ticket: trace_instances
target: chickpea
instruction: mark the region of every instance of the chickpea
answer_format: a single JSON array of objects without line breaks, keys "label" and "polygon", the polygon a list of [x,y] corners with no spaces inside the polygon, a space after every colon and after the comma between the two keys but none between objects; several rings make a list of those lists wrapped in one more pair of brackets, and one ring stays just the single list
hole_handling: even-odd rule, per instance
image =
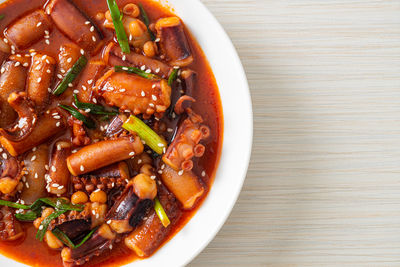
[{"label": "chickpea", "polygon": [[142,26],[138,20],[134,20],[130,22],[128,27],[129,29],[129,33],[134,37],[139,37],[143,35],[144,33],[144,28],[143,30]]},{"label": "chickpea", "polygon": [[115,239],[116,235],[107,224],[103,224],[99,227],[98,232],[103,238],[105,238],[111,240]]},{"label": "chickpea", "polygon": [[42,212],[41,218],[44,219],[54,212],[54,209],[49,207],[47,208],[45,208]]},{"label": "chickpea", "polygon": [[63,243],[55,236],[54,235],[51,231],[46,231],[44,238],[45,241],[49,247],[53,249],[57,249],[63,247]]},{"label": "chickpea", "polygon": [[107,20],[111,22],[112,22],[112,18],[109,10],[107,10],[104,15],[105,15],[106,20]]},{"label": "chickpea", "polygon": [[9,194],[14,191],[18,184],[18,182],[16,179],[8,178],[10,177],[0,178],[0,191],[4,194]]},{"label": "chickpea", "polygon": [[103,204],[107,202],[107,196],[105,192],[101,190],[95,190],[95,191],[91,193],[90,197],[90,201],[93,202],[98,202]]},{"label": "chickpea", "polygon": [[153,199],[156,197],[157,193],[157,186],[155,180],[151,179],[148,175],[144,174],[140,174],[136,176],[135,176],[133,180],[133,185],[135,194],[140,198],[143,199]]},{"label": "chickpea", "polygon": [[138,17],[140,15],[140,11],[139,7],[136,4],[130,3],[126,5],[125,5],[123,9],[123,13],[126,15],[134,17]]},{"label": "chickpea", "polygon": [[104,19],[105,18],[105,14],[101,12],[99,12],[98,14],[97,12],[95,19],[96,17],[96,20],[100,21]]},{"label": "chickpea", "polygon": [[34,227],[37,229],[38,229],[40,225],[43,220],[40,216],[39,218],[35,219],[33,223]]},{"label": "chickpea", "polygon": [[74,204],[83,204],[87,202],[88,200],[88,196],[82,191],[78,191],[74,193],[71,197],[71,203]]},{"label": "chickpea", "polygon": [[156,55],[157,51],[157,47],[155,43],[151,41],[148,41],[144,44],[143,49],[143,50],[146,56],[150,57],[154,57]]},{"label": "chickpea", "polygon": [[61,256],[63,261],[66,262],[70,261],[71,257],[71,249],[67,247],[64,247],[61,252]]},{"label": "chickpea", "polygon": [[107,211],[107,206],[106,204],[102,204],[98,202],[93,202],[95,203],[91,203],[91,214],[92,228],[102,224],[104,221]]},{"label": "chickpea", "polygon": [[148,165],[147,163],[143,165],[140,169],[140,173],[147,174],[145,175],[152,176],[154,174],[153,169],[153,168],[149,163]]}]

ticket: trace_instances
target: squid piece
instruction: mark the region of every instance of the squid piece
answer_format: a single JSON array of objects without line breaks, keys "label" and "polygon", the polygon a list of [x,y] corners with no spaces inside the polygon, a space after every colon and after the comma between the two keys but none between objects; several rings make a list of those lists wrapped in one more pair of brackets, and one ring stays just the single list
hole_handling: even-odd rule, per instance
[{"label": "squid piece", "polygon": [[75,176],[90,172],[123,160],[130,158],[134,155],[142,154],[143,150],[143,145],[139,137],[136,136],[132,137],[123,137],[111,140],[104,140],[84,147],[80,150],[67,158],[68,170]]},{"label": "squid piece", "polygon": [[113,119],[108,126],[106,131],[105,134],[107,137],[111,137],[115,136],[119,134],[123,131],[122,124],[123,126],[124,121],[126,121],[128,117],[126,115],[122,114],[120,114]]},{"label": "squid piece", "polygon": [[31,204],[39,198],[43,197],[47,195],[45,189],[46,183],[45,179],[46,171],[45,166],[49,160],[48,153],[48,149],[49,149],[47,144],[43,144],[34,149],[25,156],[24,164],[27,172],[26,177],[26,183],[21,195],[21,199],[27,204]]},{"label": "squid piece", "polygon": [[19,239],[25,235],[25,233],[21,225],[17,220],[14,215],[14,213],[12,209],[8,207],[4,206],[3,205],[0,209],[0,240],[5,241],[13,241]]},{"label": "squid piece", "polygon": [[[0,135],[0,142],[3,146],[12,156],[17,156],[41,144],[53,136],[59,133],[64,131],[66,127],[66,121],[64,117],[58,113],[57,109],[53,109],[39,117],[35,126],[30,134],[25,138],[19,141],[13,141],[2,135]],[[58,114],[59,117],[54,116],[51,114]]]},{"label": "squid piece", "polygon": [[174,111],[175,113],[180,115],[180,114],[184,113],[184,111],[188,108],[190,108],[191,104],[192,103],[197,101],[192,97],[187,95],[184,95],[180,97],[175,104]]},{"label": "squid piece", "polygon": [[197,81],[197,73],[194,71],[189,69],[185,69],[181,71],[181,75],[180,75],[184,82],[183,85],[185,92],[186,95],[192,96],[194,92],[196,83]]},{"label": "squid piece", "polygon": [[171,88],[168,84],[166,80],[150,80],[136,75],[123,72],[114,72],[114,70],[110,70],[101,78],[97,81],[96,85],[97,93],[103,97],[109,105],[131,110],[135,115],[140,114],[144,114],[144,118],[148,118],[154,114],[160,118],[170,105]]},{"label": "squid piece", "polygon": [[0,134],[6,138],[15,142],[21,141],[31,134],[32,131],[36,124],[37,120],[37,116],[35,112],[33,103],[28,99],[25,92],[14,92],[9,95],[8,101],[9,105],[17,112],[19,118],[16,123],[10,127],[6,128],[0,128]]},{"label": "squid piece", "polygon": [[113,178],[129,179],[129,170],[128,166],[126,162],[121,161],[121,162],[116,163],[102,168],[91,173],[90,172],[90,177],[102,178],[102,177],[106,178],[110,178],[115,177]]},{"label": "squid piece", "polygon": [[67,157],[71,154],[71,144],[66,141],[58,141],[54,146],[51,160],[50,167],[47,184],[47,191],[52,194],[59,195],[63,194],[68,191],[70,180],[70,173],[68,169],[66,161]]},{"label": "squid piece", "polygon": [[93,81],[95,81],[99,78],[106,66],[106,64],[101,60],[90,60],[82,73],[79,84],[77,86],[79,92],[77,95],[79,101],[89,103],[91,102],[91,99],[93,90],[92,90],[94,83]]},{"label": "squid piece", "polygon": [[110,43],[103,51],[103,58],[105,62],[113,66],[116,65],[125,65],[140,68],[144,66],[146,69],[150,69],[152,73],[156,74],[162,78],[167,78],[172,70],[172,67],[160,61],[132,52],[128,54],[124,54],[121,50],[121,48],[114,43]]},{"label": "squid piece", "polygon": [[27,69],[22,65],[26,64],[16,60],[7,61],[3,64],[1,68],[0,85],[0,127],[4,127],[14,122],[17,117],[16,113],[13,109],[8,103],[8,98],[11,93],[16,92],[22,91],[25,89],[25,85],[27,74]]},{"label": "squid piece", "polygon": [[195,204],[200,197],[204,194],[205,190],[205,186],[197,176],[191,171],[182,171],[178,172],[169,166],[165,166],[161,175],[161,179],[166,186],[176,197],[181,203],[184,209],[191,209]]},{"label": "squid piece", "polygon": [[0,192],[7,196],[14,196],[21,188],[22,184],[19,183],[23,175],[21,163],[15,158],[10,156],[4,151],[2,154],[2,161],[0,181]]},{"label": "squid piece", "polygon": [[68,123],[71,127],[72,125],[72,143],[73,145],[78,147],[86,145],[88,145],[91,143],[91,139],[88,137],[86,132],[83,126],[83,122],[80,120],[71,117],[68,119]]},{"label": "squid piece", "polygon": [[162,159],[168,165],[177,171],[182,170],[191,170],[193,166],[192,157],[200,157],[204,155],[205,149],[204,145],[198,143],[202,140],[208,138],[210,134],[210,130],[208,126],[202,124],[202,118],[198,115],[191,111],[191,109],[186,109],[189,113],[189,117],[183,121],[179,127],[178,131],[174,140],[170,145],[167,150]]},{"label": "squid piece", "polygon": [[46,13],[50,15],[55,24],[66,36],[77,44],[86,51],[91,51],[96,49],[99,45],[102,38],[101,34],[97,28],[83,12],[76,7],[72,1],[66,0],[52,0],[45,6]]},{"label": "squid piece", "polygon": [[44,37],[46,33],[51,31],[52,25],[50,20],[43,10],[37,10],[19,19],[13,23],[5,30],[4,34],[11,44],[17,48],[22,49],[26,48],[35,43]]},{"label": "squid piece", "polygon": [[178,17],[169,17],[165,18],[161,18],[156,22],[155,26],[157,33],[157,37],[161,39],[159,44],[162,53],[166,58],[170,65],[183,67],[188,65],[193,62],[193,58],[187,38],[184,31],[183,25],[181,21]]},{"label": "squid piece", "polygon": [[108,212],[106,218],[107,223],[108,223],[112,230],[119,234],[125,233],[133,230],[142,220],[148,208],[152,206],[153,202],[149,199],[141,199],[135,194],[134,189],[133,183],[129,183],[122,194]]},{"label": "squid piece", "polygon": [[107,250],[111,250],[113,244],[116,237],[107,224],[102,224],[99,228],[92,236],[89,240],[88,240],[81,246],[75,249],[71,249],[66,247],[62,250],[61,254],[64,266],[71,266],[82,265],[93,257],[98,256],[102,253]]},{"label": "squid piece", "polygon": [[176,224],[182,215],[182,212],[179,208],[178,203],[172,194],[167,191],[163,185],[160,185],[158,189],[159,194],[158,195],[160,201],[171,223],[168,227],[164,227],[154,210],[151,210],[147,217],[148,218],[124,239],[125,245],[136,253],[140,257],[147,257],[153,254],[168,237]]},{"label": "squid piece", "polygon": [[36,106],[40,108],[44,108],[49,102],[50,88],[52,82],[55,69],[56,63],[55,59],[45,54],[37,54],[32,57],[32,61],[28,76],[27,83],[27,93],[29,98],[34,102]]}]

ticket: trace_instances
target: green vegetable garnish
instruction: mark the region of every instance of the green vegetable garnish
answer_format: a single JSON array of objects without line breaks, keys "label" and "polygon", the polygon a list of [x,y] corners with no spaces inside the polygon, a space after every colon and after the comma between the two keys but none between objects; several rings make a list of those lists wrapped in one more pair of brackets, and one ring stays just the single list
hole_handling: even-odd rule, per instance
[{"label": "green vegetable garnish", "polygon": [[56,88],[53,92],[54,95],[59,95],[61,94],[68,88],[69,84],[73,82],[86,65],[87,63],[87,59],[83,54],[75,63],[72,67],[67,73],[63,79]]},{"label": "green vegetable garnish", "polygon": [[156,39],[154,33],[149,29],[150,21],[148,16],[142,5],[143,4],[139,4],[139,7],[141,15],[143,19],[144,23],[146,26],[151,39],[153,42]]},{"label": "green vegetable garnish", "polygon": [[116,111],[106,111],[106,110],[103,106],[90,103],[80,102],[78,99],[76,94],[74,94],[74,102],[77,108],[83,110],[88,110],[89,113],[99,115],[118,115],[118,112]]},{"label": "green vegetable garnish", "polygon": [[16,219],[20,220],[18,221],[22,221],[31,222],[33,221],[39,216],[35,213],[37,212],[29,211],[25,213],[16,213],[15,215]]},{"label": "green vegetable garnish", "polygon": [[170,221],[158,198],[157,197],[154,199],[155,205],[154,203],[154,208],[157,215],[165,228],[166,227],[170,224]]},{"label": "green vegetable garnish", "polygon": [[42,208],[42,206],[50,206],[56,209],[61,210],[71,210],[82,211],[83,209],[83,205],[75,204],[73,204],[62,198],[39,198],[31,205],[30,209],[35,212],[39,214],[41,214]]},{"label": "green vegetable garnish", "polygon": [[178,73],[178,69],[174,68],[170,75],[169,76],[168,81],[168,85],[171,86],[173,82],[177,79]]},{"label": "green vegetable garnish", "polygon": [[142,121],[140,119],[133,115],[131,115],[127,121],[122,125],[123,128],[131,132],[133,132],[137,133],[140,138],[145,141],[145,143],[159,155],[163,154],[164,150],[167,146],[167,142],[160,136],[156,133],[148,126]]},{"label": "green vegetable garnish", "polygon": [[79,247],[85,243],[93,234],[98,228],[97,226],[96,228],[92,229],[81,241],[79,244],[75,245],[66,234],[57,228],[53,229],[52,232],[55,236],[67,246],[73,249],[75,249]]},{"label": "green vegetable garnish", "polygon": [[122,52],[130,54],[130,48],[127,36],[121,19],[122,17],[121,15],[118,7],[115,0],[107,0],[107,2],[111,17],[112,17],[113,23],[118,41],[121,48]]},{"label": "green vegetable garnish", "polygon": [[4,19],[5,17],[5,15],[4,14],[0,14],[0,20]]},{"label": "green vegetable garnish", "polygon": [[59,104],[59,106],[67,111],[74,117],[79,120],[80,120],[89,128],[94,129],[96,126],[94,121],[89,117],[87,117],[82,114],[78,111],[72,107],[65,105]]},{"label": "green vegetable garnish", "polygon": [[0,200],[0,205],[18,209],[30,209],[30,206],[25,205],[13,202],[2,200]]},{"label": "green vegetable garnish", "polygon": [[51,221],[67,211],[68,210],[56,210],[56,211],[52,213],[44,219],[41,223],[39,227],[39,229],[36,235],[36,239],[37,239],[40,241],[42,241],[45,234]]},{"label": "green vegetable garnish", "polygon": [[121,66],[114,66],[114,70],[117,72],[126,72],[136,74],[144,78],[149,79],[161,79],[157,75],[143,71],[141,69],[133,67]]}]

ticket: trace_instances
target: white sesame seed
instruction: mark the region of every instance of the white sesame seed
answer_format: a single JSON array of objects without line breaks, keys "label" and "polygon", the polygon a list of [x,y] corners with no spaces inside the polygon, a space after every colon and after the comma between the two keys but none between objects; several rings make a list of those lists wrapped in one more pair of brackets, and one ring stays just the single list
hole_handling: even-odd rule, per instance
[{"label": "white sesame seed", "polygon": [[99,217],[99,214],[98,213],[95,215],[96,219],[100,218]]},{"label": "white sesame seed", "polygon": [[167,132],[173,132],[173,129],[171,128],[167,128]]},{"label": "white sesame seed", "polygon": [[83,165],[80,166],[80,171],[84,171],[85,170]]},{"label": "white sesame seed", "polygon": [[74,84],[70,83],[69,82],[68,87],[73,87],[73,85]]},{"label": "white sesame seed", "polygon": [[72,62],[72,58],[70,56],[67,60],[68,63]]},{"label": "white sesame seed", "polygon": [[49,74],[52,72],[50,71],[52,70],[48,69],[45,71]]},{"label": "white sesame seed", "polygon": [[44,31],[45,35],[49,35],[49,31],[47,30]]},{"label": "white sesame seed", "polygon": [[6,68],[2,67],[0,72],[1,72],[2,75],[5,71],[5,69]]},{"label": "white sesame seed", "polygon": [[90,21],[85,21],[85,25],[87,25],[91,23]]},{"label": "white sesame seed", "polygon": [[163,147],[165,145],[162,143],[158,143],[159,148],[160,147]]},{"label": "white sesame seed", "polygon": [[6,153],[2,153],[2,157],[5,159],[9,158],[8,157]]},{"label": "white sesame seed", "polygon": [[154,107],[154,104],[153,103],[149,103],[150,108],[151,107]]},{"label": "white sesame seed", "polygon": [[42,22],[38,22],[40,23],[37,23],[36,27],[41,27],[39,26],[43,23]]},{"label": "white sesame seed", "polygon": [[45,168],[47,170],[49,170],[49,167],[46,163]]},{"label": "white sesame seed", "polygon": [[139,159],[138,162],[138,164],[142,163],[142,159]]},{"label": "white sesame seed", "polygon": [[97,101],[94,97],[92,101],[95,103],[97,103]]},{"label": "white sesame seed", "polygon": [[151,73],[151,71],[152,70],[148,69],[144,72],[147,73]]},{"label": "white sesame seed", "polygon": [[93,36],[92,37],[93,42],[96,42],[96,38],[97,37]]},{"label": "white sesame seed", "polygon": [[113,247],[111,243],[109,246],[110,251],[111,250],[112,250]]},{"label": "white sesame seed", "polygon": [[60,74],[57,74],[57,76],[60,80],[61,79],[64,77]]},{"label": "white sesame seed", "polygon": [[58,187],[61,186],[57,183],[54,183],[50,186],[54,187]]},{"label": "white sesame seed", "polygon": [[53,118],[56,119],[61,119],[61,116],[57,115],[54,115]]},{"label": "white sesame seed", "polygon": [[60,72],[64,74],[65,73],[67,72],[63,69],[60,69]]},{"label": "white sesame seed", "polygon": [[36,159],[36,155],[34,155],[31,157],[31,161],[34,161]]},{"label": "white sesame seed", "polygon": [[40,76],[37,80],[37,83],[40,83],[42,79]]},{"label": "white sesame seed", "polygon": [[37,147],[33,147],[32,150],[34,153],[37,149]]},{"label": "white sesame seed", "polygon": [[55,166],[51,166],[51,170],[54,172],[56,172],[56,167]]},{"label": "white sesame seed", "polygon": [[6,43],[8,43],[8,39],[5,38],[2,40]]},{"label": "white sesame seed", "polygon": [[79,150],[75,149],[70,152],[75,153]]},{"label": "white sesame seed", "polygon": [[143,96],[145,96],[145,92],[143,91],[141,91],[141,96],[145,97]]},{"label": "white sesame seed", "polygon": [[86,114],[87,113],[90,113],[91,109],[87,108],[89,109],[85,109]]},{"label": "white sesame seed", "polygon": [[205,171],[202,171],[201,176],[204,177],[205,177],[206,174]]},{"label": "white sesame seed", "polygon": [[127,90],[125,89],[120,89],[120,92],[125,92]]},{"label": "white sesame seed", "polygon": [[158,173],[161,174],[164,172],[162,170],[158,170]]},{"label": "white sesame seed", "polygon": [[179,66],[173,66],[174,69],[179,69]]},{"label": "white sesame seed", "polygon": [[38,178],[38,174],[36,172],[34,175],[35,180],[36,179]]},{"label": "white sesame seed", "polygon": [[154,95],[152,95],[152,98],[155,102],[157,99],[158,98]]},{"label": "white sesame seed", "polygon": [[17,62],[14,64],[16,68],[18,66],[22,64],[19,62]]},{"label": "white sesame seed", "polygon": [[131,33],[129,36],[129,41],[132,41],[133,37]]},{"label": "white sesame seed", "polygon": [[157,38],[156,37],[155,42],[160,42],[160,38]]},{"label": "white sesame seed", "polygon": [[133,151],[129,153],[129,156],[134,156],[135,155],[135,151],[134,153]]},{"label": "white sesame seed", "polygon": [[126,55],[123,55],[122,60],[125,61],[126,59]]},{"label": "white sesame seed", "polygon": [[146,68],[146,66],[144,64],[142,67],[141,65],[141,69],[143,72]]},{"label": "white sesame seed", "polygon": [[57,144],[57,149],[59,152],[62,148],[60,144]]},{"label": "white sesame seed", "polygon": [[94,26],[91,26],[90,29],[91,32],[94,32],[95,29]]},{"label": "white sesame seed", "polygon": [[43,225],[40,225],[38,229],[41,230],[43,230]]},{"label": "white sesame seed", "polygon": [[178,172],[178,176],[179,174],[180,176],[183,174],[183,170],[181,170]]},{"label": "white sesame seed", "polygon": [[109,220],[105,223],[110,224],[111,222],[111,220]]},{"label": "white sesame seed", "polygon": [[88,80],[87,82],[90,86],[93,82],[92,78],[91,80]]},{"label": "white sesame seed", "polygon": [[155,177],[157,176],[153,175],[149,177],[153,180],[157,178]]},{"label": "white sesame seed", "polygon": [[48,45],[50,45],[50,41],[47,39],[46,38],[45,43]]},{"label": "white sesame seed", "polygon": [[79,90],[74,90],[73,92],[74,94],[78,94],[79,92]]},{"label": "white sesame seed", "polygon": [[84,85],[82,85],[82,88],[85,92],[87,89],[88,88]]}]

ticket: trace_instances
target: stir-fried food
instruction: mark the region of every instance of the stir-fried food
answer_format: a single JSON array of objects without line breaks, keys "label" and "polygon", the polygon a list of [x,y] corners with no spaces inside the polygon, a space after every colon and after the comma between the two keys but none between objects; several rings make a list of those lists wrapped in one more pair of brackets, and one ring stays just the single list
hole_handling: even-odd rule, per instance
[{"label": "stir-fried food", "polygon": [[139,257],[149,257],[188,221],[208,192],[220,153],[222,115],[218,93],[213,76],[200,49],[188,32],[180,18],[153,2],[128,0],[100,0],[94,1],[72,0],[13,0],[0,6],[0,25],[2,32],[0,43],[0,251],[25,263],[46,266],[70,266],[99,263],[117,265]]}]

